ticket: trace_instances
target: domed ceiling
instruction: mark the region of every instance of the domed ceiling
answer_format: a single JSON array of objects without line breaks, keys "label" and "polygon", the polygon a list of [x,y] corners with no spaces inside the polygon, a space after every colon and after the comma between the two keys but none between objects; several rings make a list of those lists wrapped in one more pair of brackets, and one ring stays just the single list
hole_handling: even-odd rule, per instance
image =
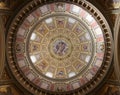
[{"label": "domed ceiling", "polygon": [[14,76],[18,81],[22,85],[29,91],[34,94],[40,93],[41,91],[54,94],[57,93],[69,93],[74,90],[80,92],[78,93],[83,93],[82,90],[86,90],[85,94],[86,93],[90,92],[92,88],[96,87],[100,82],[108,71],[112,57],[112,39],[110,29],[106,21],[99,11],[92,5],[86,1],[83,2],[81,1],[77,3],[75,2],[47,2],[47,4],[36,0],[36,2],[32,1],[22,9],[16,16],[12,22],[8,34],[7,44],[8,46],[8,60],[9,60],[8,64]]}]

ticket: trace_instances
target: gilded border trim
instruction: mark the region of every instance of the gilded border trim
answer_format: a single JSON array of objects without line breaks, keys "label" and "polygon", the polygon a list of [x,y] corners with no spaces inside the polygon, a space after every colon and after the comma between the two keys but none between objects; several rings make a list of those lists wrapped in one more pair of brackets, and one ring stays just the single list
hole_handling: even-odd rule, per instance
[{"label": "gilded border trim", "polygon": [[[30,12],[31,12],[31,10],[44,4],[54,2],[67,2],[75,4],[83,8],[93,15],[98,22],[101,27],[103,30],[106,43],[105,43],[107,48],[106,49],[104,61],[104,64],[98,72],[94,79],[92,80],[87,84],[80,88],[74,91],[79,95],[85,95],[95,88],[103,79],[108,71],[111,64],[113,53],[113,43],[111,31],[109,26],[107,22],[100,12],[91,4],[87,1],[83,0],[65,0],[67,1],[61,0],[57,0],[59,1],[53,0],[47,0],[49,1],[43,0],[34,0],[29,3],[24,7],[21,10],[12,22],[9,28],[8,36],[7,37],[7,42],[8,40],[7,47],[9,48],[5,49],[8,51],[7,57],[8,61],[8,64],[13,74],[17,80],[24,88],[24,85],[26,89],[32,93],[36,95],[43,93],[47,94],[48,93],[50,94],[65,95],[65,93],[58,93],[52,92],[47,92],[41,89],[35,87],[32,83],[28,82],[25,78],[23,78],[21,73],[19,71],[13,58],[13,53],[15,52],[11,51],[14,48],[12,47],[13,43],[12,44],[13,37],[17,27],[19,27],[19,23],[24,19],[23,17]],[[73,92],[67,92],[67,94],[73,94]]]}]

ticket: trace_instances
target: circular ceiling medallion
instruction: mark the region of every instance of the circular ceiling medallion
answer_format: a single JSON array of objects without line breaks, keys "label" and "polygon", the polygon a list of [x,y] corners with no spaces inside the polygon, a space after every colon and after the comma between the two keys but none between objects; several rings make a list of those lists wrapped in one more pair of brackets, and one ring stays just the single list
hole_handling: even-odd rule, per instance
[{"label": "circular ceiling medallion", "polygon": [[78,3],[73,2],[73,4],[65,2],[56,2],[45,4],[43,2],[37,1],[32,1],[22,9],[15,18],[11,24],[8,34],[7,43],[8,47],[7,52],[8,50],[8,60],[9,60],[8,64],[13,74],[18,81],[22,85],[33,94],[38,94],[45,91],[50,94],[61,93],[69,93],[74,90],[76,90],[80,93],[84,94],[90,92],[92,88],[96,87],[104,77],[107,72],[109,68],[112,57],[112,38],[111,34],[110,29],[106,21],[99,11],[92,5],[85,1],[78,1]]},{"label": "circular ceiling medallion", "polygon": [[[30,58],[29,63],[31,63],[39,73],[37,74],[41,74],[53,79],[57,80],[62,79],[70,79],[70,78],[78,75],[79,73],[79,77],[86,72],[86,70],[90,68],[90,66],[94,63],[91,61],[93,61],[95,54],[95,45],[93,44],[96,44],[94,40],[95,39],[94,35],[86,25],[77,17],[73,17],[73,15],[69,13],[67,13],[67,16],[65,12],[58,15],[58,14],[57,12],[53,14],[47,14],[37,23],[32,28],[30,32],[26,38],[23,40],[27,43],[25,47],[27,47],[25,52],[23,53],[28,57],[26,58]],[[101,43],[101,47],[103,45],[104,48],[104,43],[102,41]],[[102,51],[104,56],[104,49]],[[48,16],[47,18],[45,17]]]},{"label": "circular ceiling medallion", "polygon": [[66,57],[70,57],[70,55],[72,51],[72,47],[73,47],[70,41],[70,39],[65,37],[61,35],[60,35],[56,37],[51,39],[50,46],[48,46],[49,51],[51,55],[51,57],[55,58],[59,60],[62,60],[66,58]]}]

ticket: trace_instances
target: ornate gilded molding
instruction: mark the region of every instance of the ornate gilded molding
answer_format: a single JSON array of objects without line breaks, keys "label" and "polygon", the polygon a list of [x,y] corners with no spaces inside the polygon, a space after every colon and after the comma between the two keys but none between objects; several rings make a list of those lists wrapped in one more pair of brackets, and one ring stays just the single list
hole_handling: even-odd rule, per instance
[{"label": "ornate gilded molding", "polygon": [[1,80],[1,76],[4,68],[5,56],[5,39],[4,28],[3,19],[1,15],[0,18],[0,46],[1,44],[0,51],[0,78]]},{"label": "ornate gilded molding", "polygon": [[5,27],[6,19],[8,18],[6,17],[10,15],[10,10],[7,6],[6,8],[6,4],[4,2],[0,2],[0,46],[1,44],[0,51],[0,80],[3,72],[5,61],[5,31],[6,31]]},{"label": "ornate gilded molding", "polygon": [[120,71],[120,59],[119,55],[120,51],[119,50],[120,46],[119,42],[120,36],[120,15],[117,15],[116,22],[115,20],[114,34],[114,46],[115,50],[114,55],[114,63],[115,73],[118,81],[120,82],[120,75],[118,74]]},{"label": "ornate gilded molding", "polygon": [[120,1],[118,0],[105,0],[105,4],[107,8],[108,7],[110,9],[119,9],[120,7]]},{"label": "ornate gilded molding", "polygon": [[[85,95],[87,94],[100,84],[103,79],[107,73],[111,64],[111,62],[113,54],[113,43],[111,31],[109,26],[107,22],[101,13],[91,4],[87,1],[83,0],[72,0],[68,1],[60,0],[59,1],[53,0],[45,1],[47,0],[36,0],[30,2],[20,10],[16,16],[11,23],[9,27],[7,38],[7,50],[6,48],[7,55],[8,65],[12,73],[18,82],[26,89],[33,94],[37,95],[43,93],[50,95],[50,94],[61,95],[69,94],[69,95],[73,94],[72,90],[73,91],[74,90],[74,94],[76,93],[79,95]],[[51,5],[51,6],[55,4],[56,1],[56,5],[60,3],[63,3],[70,5],[76,6],[77,4],[77,10],[79,10],[79,7],[88,12],[95,20],[99,28],[100,29],[96,30],[97,33],[93,35],[96,36],[98,32],[103,36],[102,39],[104,44],[96,47],[101,49],[98,51],[99,52],[105,50],[105,52],[101,54],[103,54],[103,56],[101,55],[97,56],[97,53],[96,55],[99,59],[94,63],[98,65],[98,69],[94,77],[91,73],[90,75],[87,74],[89,82],[88,80],[83,86],[79,85],[79,78],[77,83],[71,84],[73,86],[72,89],[67,91],[66,88],[65,91],[59,89],[55,91],[56,90],[50,90],[46,88],[49,84],[44,81],[44,78],[46,81],[46,77],[39,76],[36,77],[32,74],[28,72],[27,74],[28,69],[31,73],[32,69],[31,62],[32,60],[34,64],[34,57],[32,57],[30,62],[28,57],[27,61],[29,61],[28,64],[27,68],[23,69],[22,66],[24,66],[24,60],[18,60],[21,57],[16,57],[17,51],[19,54],[19,51],[24,52],[24,49],[20,49],[23,48],[24,44],[19,45],[19,43],[17,46],[17,40],[21,41],[23,37],[20,39],[16,37],[20,36],[16,34],[20,33],[18,34],[25,36],[24,33],[24,29],[19,32],[18,31],[23,23],[26,27],[22,26],[25,28],[27,27],[29,28],[28,31],[30,30],[31,32],[31,24],[32,26],[31,16],[29,20],[29,18],[27,19],[31,22],[29,27],[29,23],[25,22],[24,22],[30,13],[38,10],[35,9],[38,9],[39,12],[35,14],[39,17],[37,18],[42,18],[42,16],[39,16],[40,10],[41,8],[41,13],[44,12],[42,13],[46,12],[47,13],[41,15],[47,15],[45,14],[49,13],[47,7],[46,9],[46,4]],[[61,12],[61,13],[67,10],[70,11],[69,6],[68,9],[64,9],[61,4],[58,6],[58,10],[53,11],[53,14],[55,14],[55,12]],[[71,43],[68,38],[66,41],[66,37],[59,37],[62,39],[62,43],[66,44],[68,42],[67,47],[70,43],[70,45],[72,48]],[[54,44],[50,44],[50,45],[51,49],[53,47],[51,45],[56,44],[58,44],[59,39],[55,40],[55,42],[53,38],[52,43]],[[64,59],[60,55],[62,54],[58,52],[59,56],[57,56],[58,60],[60,58]],[[76,14],[78,11],[74,10],[71,11],[73,11],[72,15]],[[51,53],[56,57],[56,53],[52,50]],[[99,60],[101,56],[103,57],[104,55],[103,61],[101,61]],[[81,16],[82,20],[84,20],[84,16]],[[100,41],[99,37],[97,38],[98,42]],[[65,57],[71,53],[67,52],[69,53],[65,55]],[[31,36],[31,40],[32,38],[34,41],[34,37]],[[39,78],[38,80],[36,79],[34,79],[38,77]],[[48,24],[50,20],[47,20]],[[28,48],[26,46],[26,52]],[[51,89],[52,89],[52,85],[50,85]],[[18,64],[18,61],[20,63],[22,64]],[[29,73],[30,75],[32,77],[29,77]],[[40,20],[43,21],[44,21],[44,19]],[[70,22],[74,22],[73,20]],[[89,27],[92,27],[89,25],[88,23]],[[77,14],[78,16],[79,14],[79,13]],[[90,19],[86,20],[89,21],[89,20]],[[93,32],[95,32],[94,29]],[[43,78],[41,79],[40,79],[41,77]],[[85,79],[82,80],[85,81]],[[25,57],[28,55],[24,56]],[[22,68],[23,70],[20,69]]]}]

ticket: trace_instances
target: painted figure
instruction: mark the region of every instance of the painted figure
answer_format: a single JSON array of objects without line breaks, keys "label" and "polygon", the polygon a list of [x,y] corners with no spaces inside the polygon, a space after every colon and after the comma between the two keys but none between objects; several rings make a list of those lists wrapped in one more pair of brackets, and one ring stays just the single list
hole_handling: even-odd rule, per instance
[{"label": "painted figure", "polygon": [[66,53],[67,47],[66,43],[62,41],[61,41],[57,43],[54,49],[55,54],[58,54],[60,56],[64,55]]}]

